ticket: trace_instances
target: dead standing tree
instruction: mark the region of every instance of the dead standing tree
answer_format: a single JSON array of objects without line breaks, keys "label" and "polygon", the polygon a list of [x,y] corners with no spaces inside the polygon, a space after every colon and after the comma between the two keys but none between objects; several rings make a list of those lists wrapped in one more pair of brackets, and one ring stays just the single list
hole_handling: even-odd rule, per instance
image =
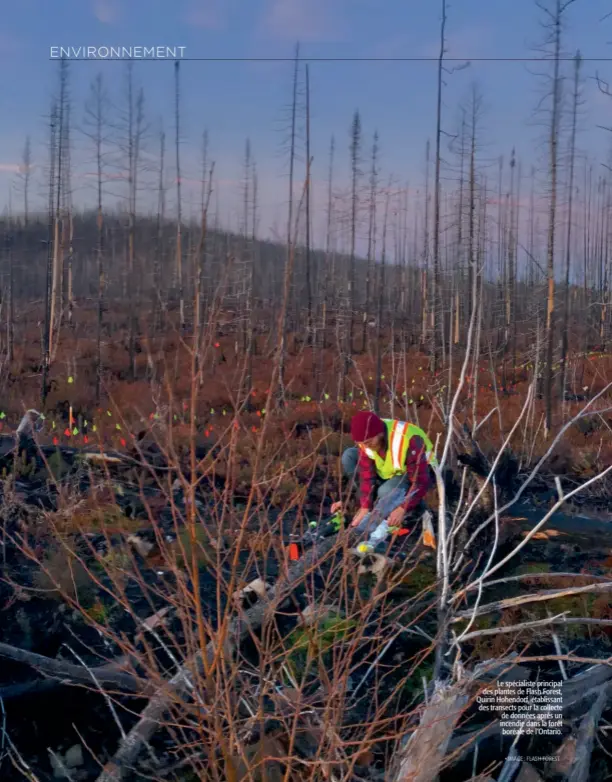
[{"label": "dead standing tree", "polygon": [[17,178],[20,183],[20,187],[23,197],[23,212],[24,228],[27,229],[29,224],[29,198],[31,178],[33,169],[32,160],[31,141],[30,136],[26,136],[22,157],[22,161],[19,167]]},{"label": "dead standing tree", "polygon": [[201,200],[200,233],[198,244],[193,256],[193,278],[195,282],[194,291],[194,308],[192,352],[195,357],[194,369],[198,377],[198,384],[200,388],[204,380],[202,372],[203,362],[202,346],[204,341],[205,307],[205,298],[204,294],[206,259],[206,252],[208,237],[208,217],[212,192],[214,160],[207,177],[206,169],[208,157],[208,135],[205,130],[203,137],[203,158]]},{"label": "dead standing tree", "polygon": [[[29,134],[25,139],[21,163],[16,178],[16,191],[21,193],[23,200],[23,228],[16,233],[19,240],[19,248],[22,253],[27,252],[28,240],[28,230],[30,223],[30,193],[31,179],[34,168],[32,161],[32,148]],[[13,264],[15,259],[11,253],[11,262],[9,270],[9,309],[14,308],[14,285],[15,281]],[[7,352],[10,361],[13,355],[14,335],[14,319],[12,314],[7,336],[8,341]]]},{"label": "dead standing tree", "polygon": [[343,350],[343,368],[341,386],[341,395],[343,399],[347,399],[348,391],[347,383],[354,349],[354,334],[356,302],[356,240],[359,215],[359,190],[361,174],[361,142],[362,138],[361,121],[359,111],[355,110],[351,126],[350,143],[351,185],[350,196],[350,244],[347,289],[344,324],[346,329]]},{"label": "dead standing tree", "polygon": [[421,350],[425,351],[428,343],[430,328],[430,287],[429,268],[430,264],[429,231],[429,224],[430,220],[429,215],[430,198],[429,189],[430,183],[429,179],[430,157],[430,140],[428,139],[426,144],[425,161],[425,195],[423,237],[422,267],[421,276],[421,320],[420,343]]},{"label": "dead standing tree", "polygon": [[95,403],[99,404],[101,392],[102,368],[102,334],[103,328],[105,291],[104,234],[103,187],[108,154],[109,132],[107,115],[109,104],[108,97],[103,82],[103,75],[99,73],[91,84],[88,99],[85,106],[85,115],[82,132],[90,141],[93,147],[96,176],[96,204],[97,210],[96,225],[97,237],[96,248],[97,270],[97,313],[96,336],[96,374]]},{"label": "dead standing tree", "polygon": [[64,179],[64,167],[66,160],[67,135],[68,65],[66,58],[61,58],[60,65],[57,140],[57,174],[56,178],[53,253],[48,340],[50,357],[54,356],[56,347],[55,332],[57,328],[57,335],[59,339],[59,325],[58,312],[60,308],[59,298],[61,281],[61,267],[63,263],[63,238],[61,234],[62,216],[62,199]]},{"label": "dead standing tree", "polygon": [[569,325],[570,317],[570,284],[572,249],[572,228],[573,216],[576,144],[578,111],[580,99],[580,74],[582,59],[579,51],[574,57],[574,76],[572,106],[572,120],[569,153],[569,163],[570,167],[568,189],[567,233],[566,234],[564,296],[563,311],[563,331],[561,353],[561,389],[560,394],[562,401],[565,397],[568,374]]},{"label": "dead standing tree", "polygon": [[[460,341],[461,312],[460,289],[465,283],[465,275],[464,260],[465,256],[464,241],[465,167],[467,148],[467,133],[466,112],[465,108],[461,106],[461,115],[460,130],[458,134],[459,143],[457,151],[459,158],[460,169],[459,174],[459,187],[457,211],[457,233],[456,268],[450,272],[454,283],[454,322],[451,328],[452,334],[452,346],[458,345]],[[453,141],[450,149],[454,147]]]},{"label": "dead standing tree", "polygon": [[6,264],[8,272],[7,297],[7,310],[6,314],[7,334],[6,358],[8,363],[12,362],[14,357],[14,251],[15,225],[13,216],[12,199],[12,192],[13,182],[9,186],[9,200],[7,220],[5,225],[4,240],[4,248],[6,256]]},{"label": "dead standing tree", "polygon": [[445,32],[447,19],[446,12],[447,5],[446,0],[442,0],[441,10],[442,14],[440,29],[440,46],[437,73],[437,96],[435,150],[433,237],[433,287],[431,299],[432,313],[432,350],[431,355],[432,371],[436,371],[440,359],[439,351],[444,339],[444,324],[442,316],[441,297],[440,251],[441,193],[441,175],[442,95],[444,63],[444,56],[446,52]]},{"label": "dead standing tree", "polygon": [[251,277],[249,271],[251,266],[252,250],[250,235],[251,198],[252,153],[250,139],[246,138],[245,146],[243,184],[243,213],[241,230],[242,234],[242,270],[240,274],[240,287],[238,292],[240,299],[240,307],[244,314],[240,322],[241,341],[243,353],[247,358],[248,352],[249,328],[248,324],[249,318],[249,297]]},{"label": "dead standing tree", "polygon": [[179,303],[180,329],[184,332],[185,324],[184,289],[182,247],[182,222],[181,199],[181,179],[180,156],[180,89],[179,68],[180,64],[178,60],[175,63],[175,147],[176,169],[177,207],[176,240],[176,269]]},{"label": "dead standing tree", "polygon": [[332,297],[333,287],[332,283],[335,279],[335,254],[332,250],[332,231],[334,220],[333,179],[334,150],[335,144],[333,135],[330,142],[329,155],[326,219],[325,259],[324,264],[325,272],[323,276],[323,290],[319,298],[321,308],[320,337],[317,341],[318,351],[318,357],[316,373],[316,393],[320,392],[323,381],[324,363],[324,354],[328,345],[327,334],[329,310],[334,308],[334,301]]},{"label": "dead standing tree", "polygon": [[[202,366],[203,358],[202,347],[204,343],[205,325],[208,321],[209,299],[209,293],[207,283],[208,266],[207,262],[208,252],[208,234],[210,202],[212,197],[215,162],[212,161],[209,170],[206,169],[208,162],[208,131],[203,132],[202,161],[201,218],[201,239],[196,261],[197,267],[195,275],[197,290],[195,301],[197,313],[194,321],[199,324],[196,330],[194,325],[194,337],[197,347],[198,367]],[[202,387],[204,380],[204,375],[200,373],[199,383]]]},{"label": "dead standing tree", "polygon": [[123,140],[121,144],[121,151],[125,159],[127,190],[128,234],[126,274],[124,291],[129,297],[130,303],[128,315],[128,338],[129,376],[132,381],[136,378],[135,360],[136,350],[136,320],[139,309],[139,301],[138,292],[141,286],[137,284],[135,267],[136,259],[136,233],[138,181],[140,159],[146,129],[144,125],[144,95],[142,87],[135,96],[134,82],[133,61],[127,63],[126,84],[126,108],[122,124]]},{"label": "dead standing tree", "polygon": [[166,190],[165,179],[165,134],[162,129],[160,133],[160,148],[158,194],[157,224],[153,271],[153,330],[155,334],[161,329],[162,301],[162,279],[161,270],[164,247],[165,199]]},{"label": "dead standing tree", "polygon": [[544,374],[545,420],[545,434],[549,437],[552,426],[553,400],[553,368],[555,321],[555,253],[556,249],[559,152],[560,123],[561,115],[561,42],[564,13],[575,0],[550,0],[548,5],[536,2],[546,19],[546,25],[550,31],[550,37],[547,43],[552,46],[553,68],[551,96],[551,107],[549,133],[549,179],[550,185],[547,242],[547,287],[546,332],[545,336],[546,346]]},{"label": "dead standing tree", "polygon": [[505,324],[504,347],[504,357],[506,354],[511,344],[512,325],[515,320],[514,298],[515,282],[514,228],[515,186],[516,153],[513,147],[510,157],[510,188],[508,196],[508,213],[507,218],[508,222],[506,247],[507,259],[507,270],[505,284]]},{"label": "dead standing tree", "polygon": [[58,111],[57,102],[53,99],[51,107],[49,129],[50,133],[49,140],[49,186],[48,205],[47,252],[45,291],[45,311],[42,344],[43,348],[42,363],[42,405],[44,409],[48,392],[48,377],[50,366],[51,288],[51,283],[53,271],[54,239],[54,224],[55,212],[54,208],[56,151],[57,139]]},{"label": "dead standing tree", "polygon": [[371,307],[371,284],[373,273],[373,266],[375,262],[376,232],[376,209],[378,193],[378,131],[374,135],[372,147],[369,189],[369,212],[367,257],[365,301],[362,320],[362,334],[361,351],[365,354],[367,347],[367,330]]},{"label": "dead standing tree", "polygon": [[64,221],[62,227],[62,244],[66,262],[66,269],[60,269],[60,301],[63,313],[63,303],[67,304],[67,319],[69,328],[74,327],[74,285],[73,270],[74,248],[74,228],[72,190],[71,137],[71,109],[69,101],[66,108],[65,147],[65,161],[63,177],[63,205]]},{"label": "dead standing tree", "polygon": [[437,99],[435,145],[434,178],[433,242],[433,271],[430,309],[431,315],[431,370],[436,372],[443,358],[445,338],[445,322],[443,304],[441,242],[442,231],[441,224],[442,198],[441,171],[441,140],[444,133],[442,126],[442,93],[444,85],[443,74],[461,70],[470,65],[469,61],[450,70],[444,67],[446,48],[447,0],[441,0],[440,46],[437,64]]},{"label": "dead standing tree", "polygon": [[392,178],[390,177],[387,185],[383,217],[381,249],[381,260],[378,269],[376,331],[376,363],[375,390],[373,408],[377,414],[381,415],[382,371],[382,358],[383,350],[382,327],[386,281],[385,275],[386,267],[387,238],[389,211],[391,196]]},{"label": "dead standing tree", "polygon": [[255,280],[257,243],[258,205],[258,184],[256,163],[252,159],[251,164],[252,198],[251,237],[250,242],[251,248],[249,266],[249,285],[247,305],[247,316],[246,373],[245,388],[247,395],[246,410],[252,410],[251,394],[253,382],[253,359],[255,351]]},{"label": "dead standing tree", "polygon": [[471,114],[470,145],[469,180],[469,206],[468,229],[468,288],[469,304],[468,311],[471,315],[477,306],[476,298],[478,297],[478,285],[474,278],[478,275],[477,255],[476,250],[476,195],[477,183],[476,160],[477,126],[480,112],[481,99],[475,88],[472,93]]},{"label": "dead standing tree", "polygon": [[[612,201],[608,179],[610,170],[612,170],[612,153],[606,166],[607,173],[600,182],[606,197],[602,196],[601,203],[605,212],[605,217],[601,215],[601,221],[599,243],[598,296],[600,303],[599,326],[599,335],[600,347],[603,352],[606,348],[606,344],[609,337],[607,328],[609,315],[610,293],[610,265],[609,252],[610,234],[609,230],[610,220],[610,205]],[[587,260],[585,256],[584,283],[584,299],[586,303],[589,299],[587,287],[587,279],[591,278],[591,286],[595,287],[592,269],[587,270]],[[608,98],[612,98],[612,90],[609,83],[605,81],[597,74],[596,78],[599,90]],[[603,129],[612,133],[612,128],[608,126]],[[600,208],[597,214],[601,214],[602,209]],[[587,220],[587,225],[590,225],[590,220]]]},{"label": "dead standing tree", "polygon": [[[349,273],[348,288],[349,297],[348,302],[349,310],[347,342],[345,359],[349,363],[354,350],[354,329],[356,305],[355,275],[356,259],[356,239],[360,205],[359,194],[360,181],[362,172],[360,167],[361,159],[361,151],[362,131],[359,111],[355,111],[351,127],[350,159],[351,163],[351,205]],[[348,374],[349,367],[347,362],[344,373]]]},{"label": "dead standing tree", "polygon": [[310,84],[308,63],[305,67],[306,125],[306,192],[305,215],[306,238],[305,261],[307,308],[307,343],[310,347],[313,343],[313,291],[311,245],[311,197],[312,193],[311,178],[311,158],[310,111]]},{"label": "dead standing tree", "polygon": [[[296,151],[296,129],[298,92],[299,42],[295,49],[291,112],[291,128],[289,158],[289,196],[287,226],[287,242],[283,291],[287,285],[290,292],[293,273],[293,269],[295,248],[292,236],[293,222],[294,200],[293,188],[294,184],[294,174]],[[286,358],[288,306],[281,307],[282,315],[278,322],[277,343],[278,347],[277,394],[277,402],[279,407],[283,407],[285,403],[285,362]]]}]

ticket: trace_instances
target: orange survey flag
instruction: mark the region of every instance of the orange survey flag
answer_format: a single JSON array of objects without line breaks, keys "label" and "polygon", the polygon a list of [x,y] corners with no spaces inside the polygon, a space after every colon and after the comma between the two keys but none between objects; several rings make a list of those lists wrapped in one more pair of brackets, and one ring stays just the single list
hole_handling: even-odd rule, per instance
[{"label": "orange survey flag", "polygon": [[431,514],[428,512],[423,515],[423,545],[424,545],[433,549],[437,549],[435,535],[431,518]]},{"label": "orange survey flag", "polygon": [[291,543],[288,547],[289,560],[294,561],[299,560],[299,549],[297,543]]}]

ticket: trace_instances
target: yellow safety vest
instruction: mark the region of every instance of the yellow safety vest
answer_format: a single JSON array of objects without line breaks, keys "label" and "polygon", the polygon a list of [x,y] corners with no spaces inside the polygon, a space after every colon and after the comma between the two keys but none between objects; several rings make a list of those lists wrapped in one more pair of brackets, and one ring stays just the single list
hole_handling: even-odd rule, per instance
[{"label": "yellow safety vest", "polygon": [[403,421],[388,419],[383,419],[387,429],[387,452],[384,458],[371,449],[365,449],[366,454],[374,461],[377,473],[380,479],[385,480],[404,473],[406,468],[406,457],[409,443],[413,436],[419,436],[423,441],[426,449],[425,453],[429,464],[433,466],[437,464],[433,445],[425,432],[415,425]]}]

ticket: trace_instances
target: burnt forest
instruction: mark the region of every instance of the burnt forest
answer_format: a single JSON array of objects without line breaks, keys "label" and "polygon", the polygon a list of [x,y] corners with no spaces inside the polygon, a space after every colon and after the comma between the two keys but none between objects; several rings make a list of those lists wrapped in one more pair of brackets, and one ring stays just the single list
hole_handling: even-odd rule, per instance
[{"label": "burnt forest", "polygon": [[[52,43],[145,39],[154,25],[173,27],[182,10],[138,3],[144,34],[133,30],[125,2],[78,3],[42,35],[43,9],[31,33],[44,43],[36,91],[18,52],[25,39],[0,31],[0,59],[7,81],[1,119],[0,210],[0,781],[89,782],[603,782],[612,776],[612,168],[612,70],[593,42],[596,29],[609,53],[610,12],[600,0],[520,0],[508,33],[525,42],[514,63],[480,57],[460,3],[435,0],[427,12],[430,47],[396,43],[387,57],[339,43],[318,41],[319,2],[263,0],[270,29],[287,31],[282,57],[240,56],[239,12],[217,3],[193,3],[181,30],[220,41],[210,56],[195,34],[185,56],[152,62],[133,56],[88,61]],[[420,427],[434,444],[433,483],[408,532],[364,553],[362,534],[348,522],[360,507],[355,480],[343,472],[342,455],[352,445],[351,417],[363,410]],[[387,11],[399,29],[418,10],[356,2],[345,21],[369,14],[373,35]],[[248,97],[246,83],[274,103],[279,120],[233,113]],[[391,69],[402,69],[396,124],[379,111]],[[26,24],[25,7],[8,11],[7,30]],[[425,115],[411,106],[418,91],[427,92]],[[468,13],[496,14],[483,0]],[[507,74],[495,90],[487,71]],[[511,84],[521,76],[521,110]],[[344,83],[350,100],[331,93]]]}]

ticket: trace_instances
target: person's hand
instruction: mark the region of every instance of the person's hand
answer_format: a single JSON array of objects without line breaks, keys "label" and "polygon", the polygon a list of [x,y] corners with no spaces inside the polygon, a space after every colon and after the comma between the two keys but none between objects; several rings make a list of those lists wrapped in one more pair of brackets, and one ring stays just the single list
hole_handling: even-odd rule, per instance
[{"label": "person's hand", "polygon": [[330,511],[333,516],[335,514],[342,510],[343,504],[341,501],[337,501],[332,504]]},{"label": "person's hand", "polygon": [[360,523],[370,512],[367,508],[361,508],[355,515],[351,523],[351,526],[354,527],[358,526]]},{"label": "person's hand", "polygon": [[392,511],[388,518],[389,527],[402,528],[404,520],[406,516],[406,511],[401,505],[399,507]]}]

